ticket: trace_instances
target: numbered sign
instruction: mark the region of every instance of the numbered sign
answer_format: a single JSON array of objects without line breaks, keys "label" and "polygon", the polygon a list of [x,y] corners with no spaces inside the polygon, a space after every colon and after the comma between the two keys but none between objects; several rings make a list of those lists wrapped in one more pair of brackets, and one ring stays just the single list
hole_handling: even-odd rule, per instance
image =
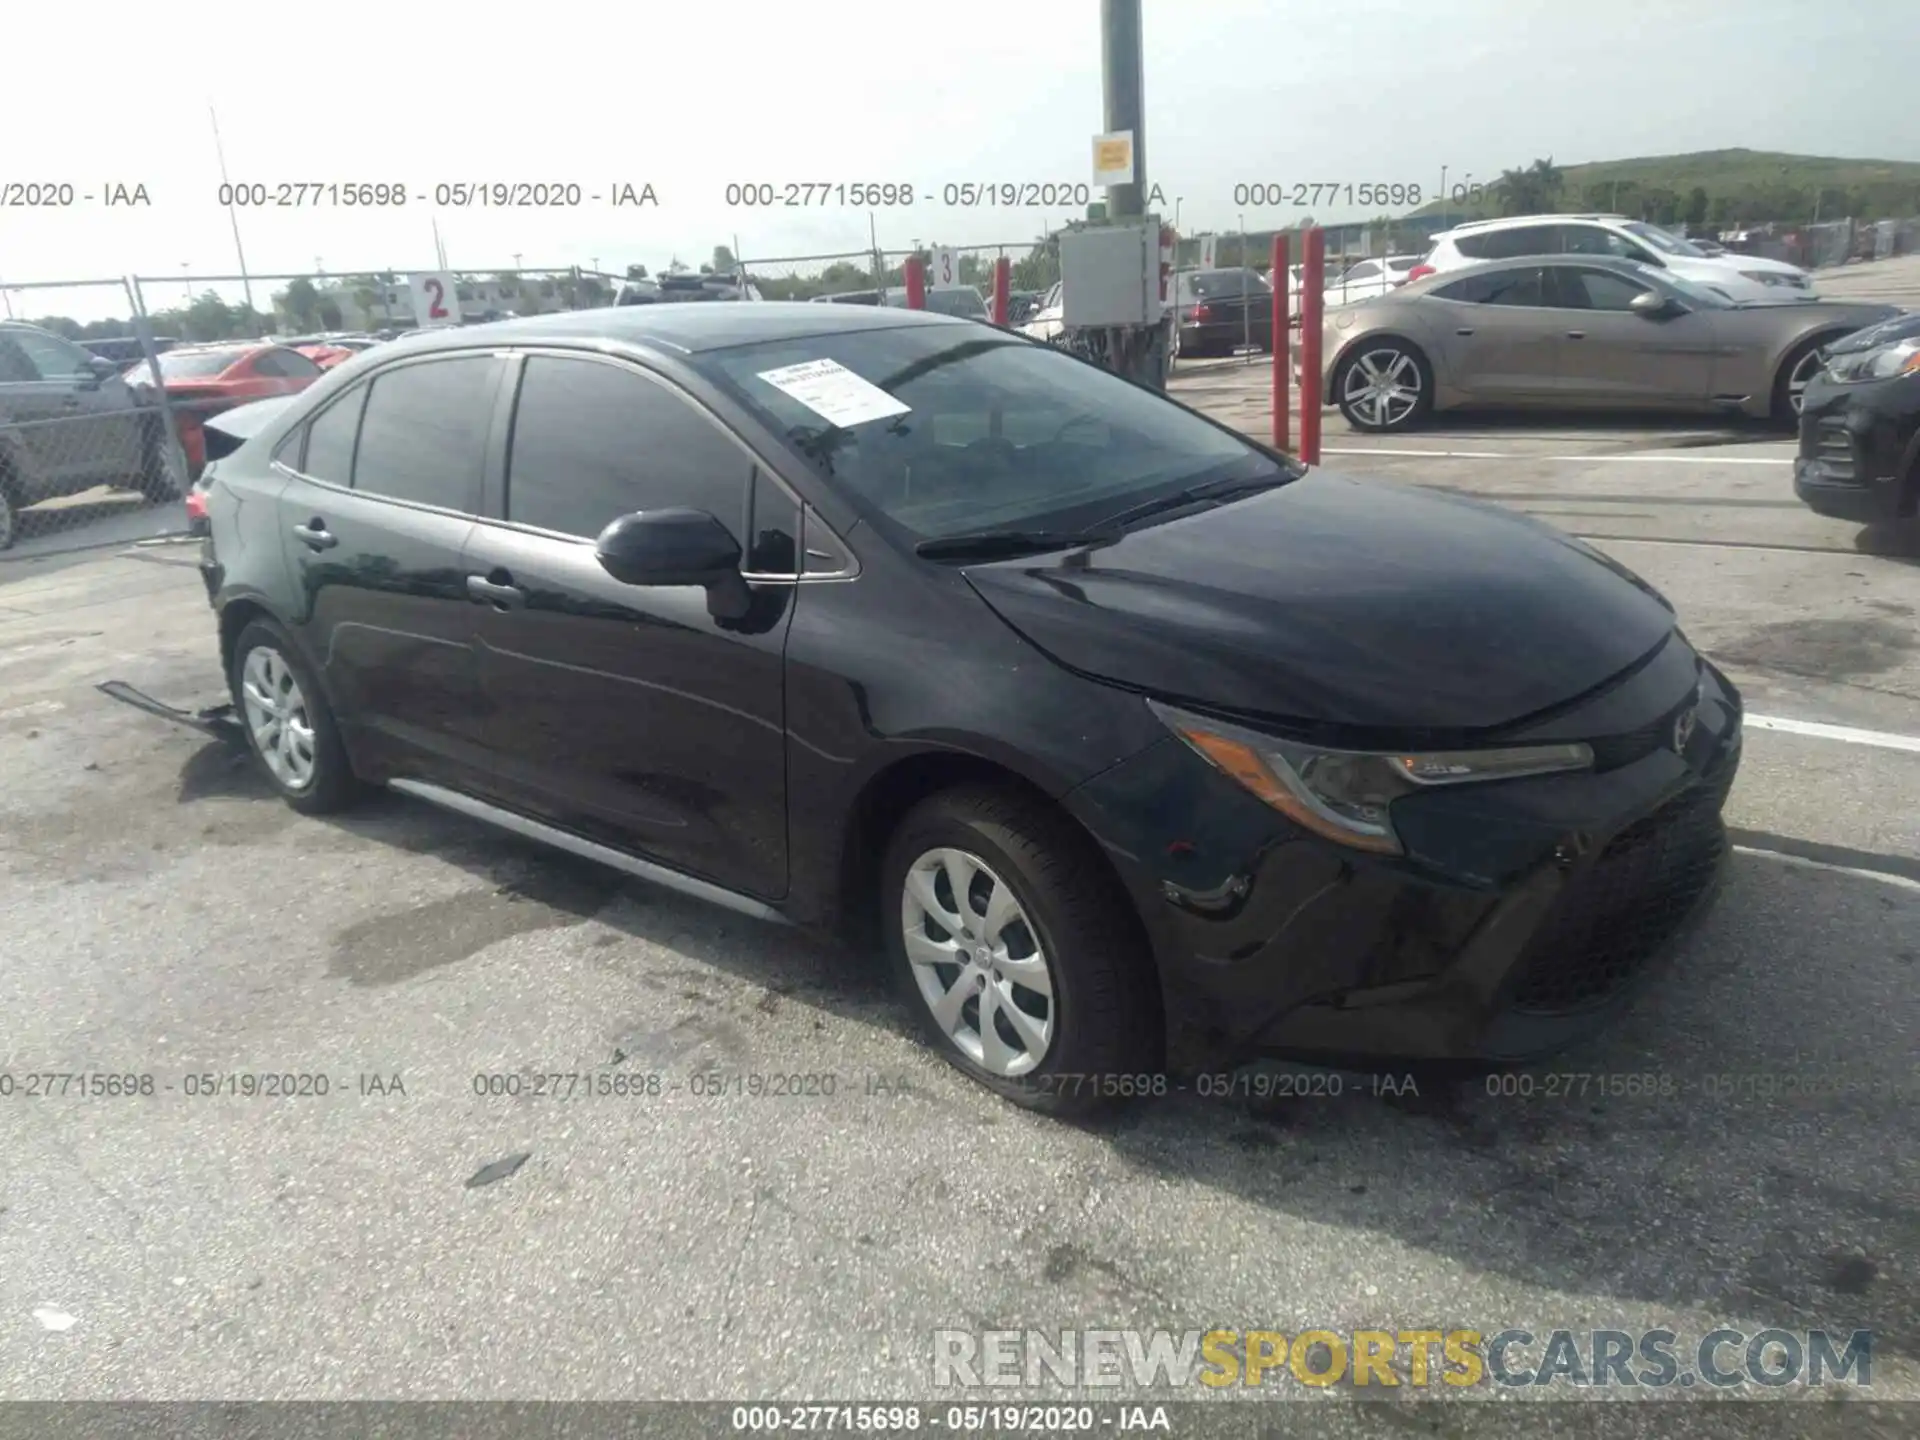
[{"label": "numbered sign", "polygon": [[952,248],[939,247],[932,250],[928,284],[937,287],[948,287],[960,285],[960,257]]},{"label": "numbered sign", "polygon": [[446,272],[426,272],[408,275],[408,284],[417,324],[421,329],[461,324],[461,318],[454,275]]}]

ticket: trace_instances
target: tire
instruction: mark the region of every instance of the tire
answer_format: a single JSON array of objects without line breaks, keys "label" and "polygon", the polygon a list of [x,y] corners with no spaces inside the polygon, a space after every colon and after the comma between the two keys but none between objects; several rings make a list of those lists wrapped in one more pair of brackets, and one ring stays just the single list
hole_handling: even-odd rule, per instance
[{"label": "tire", "polygon": [[[970,785],[932,796],[906,815],[889,842],[881,873],[880,916],[899,984],[929,1043],[962,1073],[1022,1107],[1058,1117],[1088,1115],[1132,1094],[1164,1092],[1159,986],[1128,898],[1082,831],[1052,805],[1009,789]],[[963,923],[954,903],[956,874],[969,882],[973,936],[939,924],[938,913]],[[1003,885],[1016,911],[991,930],[982,922],[999,912]],[[979,1020],[990,987],[995,1009],[991,1039]],[[934,1012],[939,997],[958,1002],[948,1021]],[[999,1013],[1011,1005],[1020,1011],[1021,1028]],[[992,957],[985,973],[976,964],[982,953]]]},{"label": "tire", "polygon": [[17,541],[19,533],[19,507],[10,478],[0,474],[0,553],[11,549]]},{"label": "tire", "polygon": [[171,464],[171,450],[166,441],[163,426],[155,420],[143,426],[141,464],[138,491],[149,500],[158,503],[180,498],[182,489]]},{"label": "tire", "polygon": [[[318,682],[286,632],[271,620],[257,619],[247,624],[235,643],[229,677],[234,704],[251,750],[281,797],[298,812],[315,815],[342,810],[356,799],[361,787],[352,771],[334,719]],[[295,714],[287,715],[277,730],[264,722],[270,713],[258,700],[263,693],[274,693],[283,706],[292,695]],[[291,737],[288,746],[277,743],[280,735]],[[298,739],[303,728],[307,736],[304,744]]]},{"label": "tire", "polygon": [[[1768,414],[1769,422],[1777,428],[1798,429],[1799,413],[1794,403],[1795,371],[1810,364],[1812,355],[1838,337],[1830,334],[1810,338],[1794,348],[1783,361],[1774,381]],[[1818,370],[1815,364],[1800,380],[1801,386]]]},{"label": "tire", "polygon": [[[1433,405],[1433,372],[1429,361],[1415,345],[1397,338],[1389,337],[1358,343],[1350,354],[1341,360],[1332,377],[1331,395],[1349,425],[1361,433],[1380,434],[1399,433],[1417,428],[1431,416]],[[1410,406],[1401,406],[1396,399],[1371,389],[1349,396],[1349,385],[1370,373],[1394,380],[1398,390],[1403,390],[1410,376],[1418,386]]]}]

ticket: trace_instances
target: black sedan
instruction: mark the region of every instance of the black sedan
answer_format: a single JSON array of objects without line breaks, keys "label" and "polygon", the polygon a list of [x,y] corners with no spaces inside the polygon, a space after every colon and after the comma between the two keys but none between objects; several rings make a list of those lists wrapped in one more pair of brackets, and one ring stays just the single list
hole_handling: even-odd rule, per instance
[{"label": "black sedan", "polygon": [[1180,272],[1176,277],[1174,311],[1179,355],[1190,358],[1232,354],[1238,349],[1251,347],[1267,353],[1273,349],[1273,293],[1265,277],[1248,267]]},{"label": "black sedan", "polygon": [[460,328],[360,358],[292,400],[214,470],[202,569],[237,710],[273,785],[300,811],[331,811],[377,783],[763,919],[790,921],[885,948],[931,1044],[962,1070],[1016,1102],[1060,1114],[1163,1085],[1172,1058],[1511,1061],[1586,1035],[1657,970],[1656,960],[1712,892],[1726,846],[1720,811],[1741,755],[1741,703],[1731,683],[1689,645],[1663,597],[1601,553],[1512,511],[1303,468],[1184,407],[1048,346],[962,320],[889,308],[773,304],[613,308]]},{"label": "black sedan", "polygon": [[1795,475],[1795,494],[1818,514],[1865,523],[1912,518],[1920,511],[1920,314],[1908,314],[1852,335],[1826,348],[1823,368],[1809,382],[1803,394]]}]

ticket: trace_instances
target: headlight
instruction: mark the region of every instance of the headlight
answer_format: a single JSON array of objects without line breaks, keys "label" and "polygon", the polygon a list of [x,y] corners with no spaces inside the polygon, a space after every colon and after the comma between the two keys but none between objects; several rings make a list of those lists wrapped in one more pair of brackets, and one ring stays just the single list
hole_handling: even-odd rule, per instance
[{"label": "headlight", "polygon": [[1154,714],[1202,757],[1253,794],[1310,832],[1353,849],[1382,854],[1404,853],[1389,814],[1392,801],[1421,789],[1586,769],[1594,763],[1590,746],[1576,743],[1427,753],[1358,752],[1325,748],[1270,736],[1150,701]]},{"label": "headlight", "polygon": [[1839,382],[1852,383],[1920,372],[1920,336],[1876,349],[1830,357],[1827,363],[1829,377]]}]

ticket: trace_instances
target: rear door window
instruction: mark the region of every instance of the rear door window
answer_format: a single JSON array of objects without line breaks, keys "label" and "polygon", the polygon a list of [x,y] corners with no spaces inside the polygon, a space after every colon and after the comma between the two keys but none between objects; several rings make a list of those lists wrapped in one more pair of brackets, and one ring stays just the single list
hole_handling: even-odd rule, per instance
[{"label": "rear door window", "polygon": [[352,486],[356,490],[467,514],[477,513],[498,368],[493,356],[456,356],[404,365],[381,373],[369,383],[352,470]]}]

